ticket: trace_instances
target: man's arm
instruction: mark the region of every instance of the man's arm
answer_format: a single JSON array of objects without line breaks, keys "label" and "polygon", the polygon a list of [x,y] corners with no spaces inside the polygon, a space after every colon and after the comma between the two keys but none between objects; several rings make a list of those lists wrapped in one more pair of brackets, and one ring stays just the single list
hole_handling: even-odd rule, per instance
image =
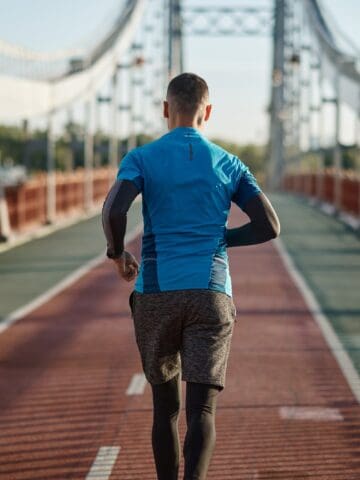
[{"label": "man's arm", "polygon": [[250,222],[240,227],[226,230],[226,239],[227,247],[242,246],[262,243],[277,237],[280,233],[280,223],[277,215],[270,202],[267,198],[264,193],[260,192],[259,194],[254,196],[248,200],[243,209],[250,219]]},{"label": "man's arm", "polygon": [[102,212],[102,222],[103,228],[107,242],[107,256],[110,258],[120,258],[124,250],[124,239],[126,230],[127,218],[127,213],[134,199],[135,199],[139,192],[134,182],[127,180],[116,180],[116,181],[110,190],[103,205]]},{"label": "man's arm", "polygon": [[135,257],[130,253],[124,250],[124,239],[126,230],[127,214],[131,204],[139,192],[134,182],[127,180],[120,180],[118,179],[110,190],[104,203],[102,211],[102,222],[104,231],[107,241],[107,256],[115,262],[119,275],[128,282],[134,279],[139,270],[139,265]]}]

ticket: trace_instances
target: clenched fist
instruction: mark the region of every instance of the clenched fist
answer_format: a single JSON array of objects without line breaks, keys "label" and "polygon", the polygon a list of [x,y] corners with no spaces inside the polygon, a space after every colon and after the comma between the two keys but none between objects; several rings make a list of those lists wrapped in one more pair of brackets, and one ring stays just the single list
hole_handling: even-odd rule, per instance
[{"label": "clenched fist", "polygon": [[139,271],[139,265],[135,257],[130,253],[124,250],[120,258],[114,259],[120,277],[129,282],[135,278]]}]

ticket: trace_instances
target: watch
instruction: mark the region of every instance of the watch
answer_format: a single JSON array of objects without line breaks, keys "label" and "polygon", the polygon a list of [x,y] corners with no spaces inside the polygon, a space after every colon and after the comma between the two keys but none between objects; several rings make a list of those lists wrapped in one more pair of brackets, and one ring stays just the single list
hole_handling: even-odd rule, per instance
[{"label": "watch", "polygon": [[115,253],[115,252],[111,250],[107,250],[106,254],[109,259],[117,259],[121,258],[121,257],[123,253],[123,251],[119,253]]}]

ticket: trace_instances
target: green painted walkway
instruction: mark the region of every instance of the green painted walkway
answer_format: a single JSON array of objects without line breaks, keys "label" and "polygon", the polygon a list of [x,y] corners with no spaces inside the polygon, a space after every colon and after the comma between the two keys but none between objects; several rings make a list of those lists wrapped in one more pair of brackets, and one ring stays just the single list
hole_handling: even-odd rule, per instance
[{"label": "green painted walkway", "polygon": [[[102,228],[100,214],[90,219],[84,220],[72,226],[56,231],[49,235],[15,247],[0,254],[0,321],[17,309],[25,305],[50,288],[87,262],[105,251],[106,243]],[[128,214],[127,232],[131,231],[141,220],[141,202],[136,202],[132,206]]]},{"label": "green painted walkway", "polygon": [[326,215],[299,198],[284,194],[271,195],[271,200],[279,215],[282,228],[281,237],[296,266],[306,280],[316,297],[324,312],[331,322],[344,346],[348,351],[358,371],[360,371],[360,244],[359,237],[352,231],[336,219]]}]

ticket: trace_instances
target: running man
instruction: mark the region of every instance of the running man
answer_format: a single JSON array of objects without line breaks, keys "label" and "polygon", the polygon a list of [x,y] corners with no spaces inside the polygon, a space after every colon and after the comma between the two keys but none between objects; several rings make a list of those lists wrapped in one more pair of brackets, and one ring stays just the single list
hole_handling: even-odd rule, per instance
[{"label": "running man", "polygon": [[[145,375],[152,388],[153,410],[152,445],[158,480],[178,480],[180,453],[178,428],[181,394],[181,380],[186,381],[186,413],[187,431],[183,447],[185,466],[184,480],[202,480],[206,478],[215,443],[215,415],[218,393],[224,389],[227,364],[236,313],[228,264],[227,248],[261,243],[277,237],[280,231],[279,220],[271,204],[258,185],[254,177],[240,159],[211,142],[201,133],[211,114],[208,86],[202,78],[192,73],[184,73],[170,80],[163,112],[170,131],[151,143],[131,150],[122,160],[116,180],[104,203],[102,215],[103,226],[107,241],[107,256],[114,260],[121,277],[129,282],[137,278],[129,300],[137,343]],[[138,193],[142,194],[142,209],[144,225],[141,266],[132,254],[124,250],[124,237],[126,229],[126,213]],[[250,222],[237,228],[227,229],[227,218],[232,201],[249,216]]]}]

